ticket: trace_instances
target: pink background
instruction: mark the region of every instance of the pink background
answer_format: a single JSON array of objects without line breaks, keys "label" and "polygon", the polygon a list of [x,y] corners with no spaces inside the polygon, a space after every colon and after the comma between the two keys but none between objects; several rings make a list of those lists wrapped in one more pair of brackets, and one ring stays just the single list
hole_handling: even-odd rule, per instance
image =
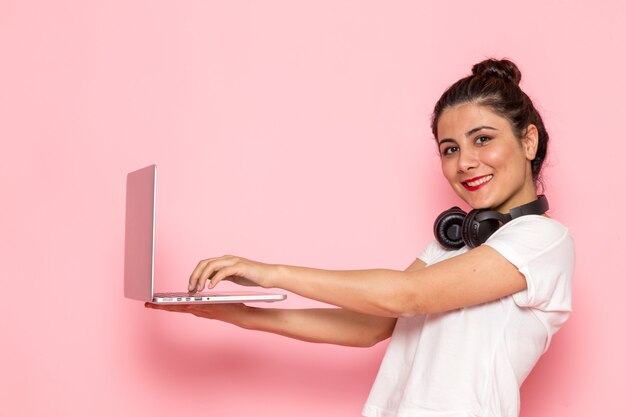
[{"label": "pink background", "polygon": [[[626,373],[624,324],[624,223],[620,220],[624,186],[625,8],[620,1],[526,1],[510,6],[500,1],[457,2],[369,1],[41,1],[1,0],[0,5],[0,262],[4,294],[0,319],[0,407],[6,416],[213,415],[244,416],[359,416],[386,345],[360,349],[309,344],[186,316],[145,310],[141,304],[122,298],[125,173],[156,162],[160,170],[157,240],[157,287],[161,290],[181,290],[198,259],[231,253],[262,261],[333,269],[406,268],[430,238],[433,218],[457,201],[441,176],[429,124],[431,109],[443,90],[486,56],[511,57],[523,71],[522,85],[541,110],[553,139],[545,178],[554,216],[570,227],[578,246],[573,315],[522,388],[522,416],[620,416],[626,413],[622,376]],[[318,305],[292,296],[284,307]],[[67,301],[84,292],[92,297]]]}]

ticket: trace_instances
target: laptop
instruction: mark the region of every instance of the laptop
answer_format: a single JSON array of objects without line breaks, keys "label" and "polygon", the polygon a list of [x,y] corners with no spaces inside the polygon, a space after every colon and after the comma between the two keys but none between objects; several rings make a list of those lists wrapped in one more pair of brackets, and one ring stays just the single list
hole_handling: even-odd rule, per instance
[{"label": "laptop", "polygon": [[286,294],[267,293],[247,291],[236,292],[207,292],[190,294],[185,292],[175,293],[154,293],[155,227],[156,192],[156,165],[151,165],[127,174],[126,191],[125,244],[124,275],[124,294],[126,298],[147,302],[163,304],[222,303],[265,302],[279,301],[286,299]]}]

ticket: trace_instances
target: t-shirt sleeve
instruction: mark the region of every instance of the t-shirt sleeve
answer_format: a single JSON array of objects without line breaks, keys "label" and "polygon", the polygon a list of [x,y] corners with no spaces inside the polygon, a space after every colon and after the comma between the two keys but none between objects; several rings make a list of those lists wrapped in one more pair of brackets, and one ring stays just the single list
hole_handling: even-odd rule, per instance
[{"label": "t-shirt sleeve", "polygon": [[[497,231],[484,243],[497,251],[515,266],[524,276],[527,282],[527,289],[512,295],[515,303],[521,307],[529,307],[546,312],[571,312],[571,287],[575,258],[574,242],[567,228],[552,219],[541,216],[530,215],[518,218],[506,224]],[[558,328],[563,323],[550,323]]]},{"label": "t-shirt sleeve", "polygon": [[424,262],[424,263],[428,265],[432,264],[435,259],[437,255],[441,250],[441,246],[436,240],[432,240],[422,251],[417,258]]}]

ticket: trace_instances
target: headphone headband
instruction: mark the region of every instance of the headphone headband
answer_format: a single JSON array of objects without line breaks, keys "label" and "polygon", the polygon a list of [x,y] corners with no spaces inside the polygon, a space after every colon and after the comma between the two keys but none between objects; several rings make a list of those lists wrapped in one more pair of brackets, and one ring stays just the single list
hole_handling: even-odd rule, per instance
[{"label": "headphone headband", "polygon": [[515,208],[511,209],[509,213],[512,219],[526,215],[536,214],[539,215],[543,214],[548,211],[549,207],[548,201],[545,195],[539,195],[537,200],[531,202]]},{"label": "headphone headband", "polygon": [[540,215],[546,212],[549,208],[547,198],[543,195],[539,195],[538,199],[512,209],[507,214],[503,214],[496,211],[483,209],[477,212],[474,219],[476,221],[482,221],[490,219],[497,220],[503,224],[507,223],[513,219],[526,215]]}]

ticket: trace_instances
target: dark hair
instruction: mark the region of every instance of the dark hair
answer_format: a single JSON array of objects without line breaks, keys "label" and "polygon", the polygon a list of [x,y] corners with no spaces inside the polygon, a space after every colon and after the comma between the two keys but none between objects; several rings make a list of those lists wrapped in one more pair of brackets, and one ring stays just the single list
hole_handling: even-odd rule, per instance
[{"label": "dark hair", "polygon": [[499,60],[487,59],[473,66],[471,75],[461,79],[447,89],[435,105],[431,122],[432,131],[437,140],[437,124],[442,113],[446,108],[468,102],[484,105],[500,116],[505,118],[510,122],[515,135],[519,140],[524,136],[529,125],[534,124],[538,131],[538,146],[535,158],[531,162],[532,177],[535,183],[541,184],[540,174],[543,163],[546,156],[549,137],[540,115],[534,106],[531,100],[520,88],[521,73],[514,63],[506,59]]}]

